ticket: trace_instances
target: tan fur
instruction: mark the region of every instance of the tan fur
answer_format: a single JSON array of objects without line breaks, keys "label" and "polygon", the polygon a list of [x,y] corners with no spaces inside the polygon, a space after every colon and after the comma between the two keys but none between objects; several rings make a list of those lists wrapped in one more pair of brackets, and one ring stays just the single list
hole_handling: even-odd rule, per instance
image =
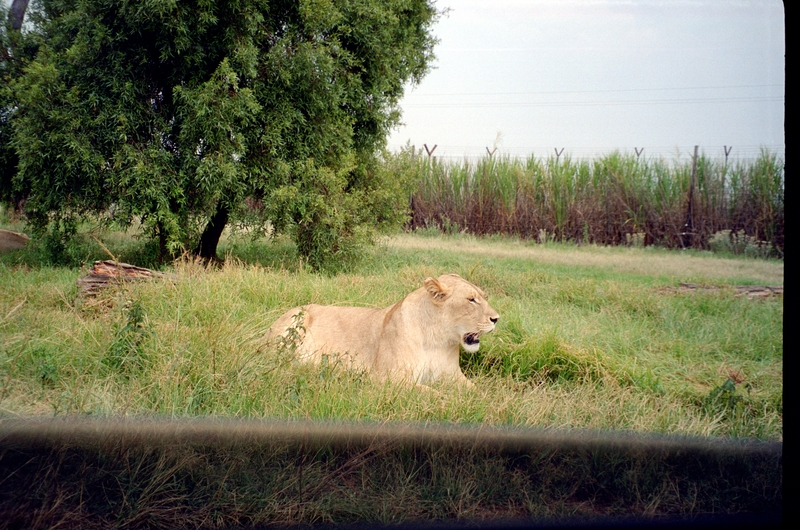
[{"label": "tan fur", "polygon": [[499,317],[496,311],[490,307],[482,290],[455,274],[426,279],[422,286],[394,305],[381,309],[350,307],[310,305],[293,308],[280,317],[270,328],[267,338],[273,341],[293,341],[297,357],[302,361],[319,362],[326,356],[338,355],[348,368],[365,370],[379,378],[425,385],[440,378],[449,378],[471,385],[459,367],[459,346],[472,353],[478,350],[480,336],[493,330]]}]

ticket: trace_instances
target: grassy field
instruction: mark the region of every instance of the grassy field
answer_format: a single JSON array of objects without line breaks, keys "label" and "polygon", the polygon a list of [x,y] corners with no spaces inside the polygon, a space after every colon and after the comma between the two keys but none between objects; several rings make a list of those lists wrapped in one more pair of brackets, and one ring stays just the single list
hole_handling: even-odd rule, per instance
[{"label": "grassy field", "polygon": [[[326,277],[307,270],[286,240],[264,243],[233,235],[223,243],[226,265],[214,269],[184,261],[167,268],[172,278],[109,289],[95,299],[78,298],[76,280],[86,268],[42,266],[42,248],[0,256],[0,477],[0,527],[56,528],[229,527],[269,524],[366,522],[394,523],[413,520],[596,516],[697,516],[705,514],[764,513],[774,518],[782,500],[780,448],[697,447],[697,440],[782,440],[782,296],[753,299],[739,294],[735,285],[783,285],[784,262],[716,256],[708,252],[547,244],[423,231],[386,239],[359,267],[346,274]],[[378,382],[335,366],[309,367],[264,346],[263,336],[270,323],[289,307],[310,302],[381,307],[401,299],[426,277],[454,271],[484,288],[501,317],[497,330],[483,338],[480,353],[462,356],[462,367],[475,384],[473,390],[440,384],[431,393]],[[304,435],[288,441],[261,424],[114,424],[152,417],[285,421],[332,421],[347,438],[331,445]],[[61,252],[90,261],[112,255],[124,261],[147,264],[147,247],[128,235],[96,231]],[[521,429],[534,440],[516,449],[480,442],[484,428]],[[461,427],[460,442],[437,443],[424,426]],[[385,426],[389,431],[351,440],[361,426]],[[636,443],[614,441],[614,432],[657,437]],[[417,437],[401,443],[403,424],[417,430]],[[541,433],[566,433],[566,447]],[[613,437],[598,445],[595,434],[596,429]],[[695,283],[703,289],[678,289],[681,282]],[[690,439],[670,446],[675,435]],[[302,430],[308,423],[288,423]]]},{"label": "grassy field", "polygon": [[[223,268],[209,269],[185,261],[174,266],[175,279],[130,285],[108,291],[96,299],[79,300],[75,282],[83,270],[26,265],[24,255],[6,255],[0,265],[0,411],[3,415],[140,414],[467,423],[522,426],[616,429],[675,434],[782,439],[782,297],[754,300],[738,294],[732,285],[783,285],[782,261],[720,258],[708,253],[527,243],[509,239],[409,234],[386,240],[357,271],[329,278],[304,269],[287,242],[259,243],[233,238],[226,242],[229,259]],[[289,307],[309,302],[380,307],[391,304],[419,286],[424,278],[454,271],[484,288],[501,317],[497,331],[486,337],[478,354],[462,356],[462,368],[476,383],[475,390],[442,387],[445,398],[376,382],[334,366],[306,367],[265,348],[262,339],[269,324]],[[679,292],[680,281],[722,288]],[[128,253],[117,234],[106,241]]]}]

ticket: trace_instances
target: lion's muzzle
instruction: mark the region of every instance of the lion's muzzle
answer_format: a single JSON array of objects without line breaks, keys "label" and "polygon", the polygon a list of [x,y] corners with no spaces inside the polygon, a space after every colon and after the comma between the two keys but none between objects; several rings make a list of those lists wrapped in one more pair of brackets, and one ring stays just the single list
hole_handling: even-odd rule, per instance
[{"label": "lion's muzzle", "polygon": [[461,343],[464,350],[469,353],[473,353],[477,352],[480,346],[480,338],[484,333],[488,333],[494,330],[494,329],[499,317],[495,316],[488,319],[492,323],[485,328],[487,329],[482,329],[476,332],[467,333],[462,336]]}]

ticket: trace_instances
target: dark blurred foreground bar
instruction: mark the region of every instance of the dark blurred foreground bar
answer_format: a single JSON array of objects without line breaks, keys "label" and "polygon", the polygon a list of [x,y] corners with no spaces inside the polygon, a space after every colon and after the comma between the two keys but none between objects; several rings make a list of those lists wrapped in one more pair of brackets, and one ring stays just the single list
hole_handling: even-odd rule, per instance
[{"label": "dark blurred foreground bar", "polygon": [[0,528],[46,528],[54,526],[153,528],[163,527],[240,528],[298,524],[325,525],[427,525],[432,528],[490,528],[655,527],[734,528],[779,527],[781,520],[782,486],[782,443],[636,435],[623,433],[460,426],[224,420],[100,419],[69,418],[0,419]]}]

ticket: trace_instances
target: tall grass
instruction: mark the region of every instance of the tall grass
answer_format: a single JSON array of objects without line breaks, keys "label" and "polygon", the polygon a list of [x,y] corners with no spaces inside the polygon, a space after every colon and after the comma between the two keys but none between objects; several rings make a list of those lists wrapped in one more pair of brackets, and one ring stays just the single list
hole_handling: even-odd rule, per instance
[{"label": "tall grass", "polygon": [[[86,271],[37,264],[35,249],[0,256],[0,528],[223,528],[296,523],[400,522],[423,519],[622,515],[657,516],[777,512],[782,499],[780,441],[783,437],[783,306],[781,298],[747,299],[725,286],[743,283],[782,283],[784,263],[773,260],[749,260],[659,249],[530,244],[506,238],[435,237],[405,234],[374,250],[371,258],[347,274],[328,276],[309,273],[283,239],[267,244],[230,238],[221,247],[231,253],[224,267],[206,267],[191,262],[176,262],[169,278],[108,288],[94,298],[78,298],[75,280]],[[309,366],[263,343],[267,326],[289,307],[309,303],[386,307],[420,285],[423,278],[454,271],[484,287],[502,318],[497,329],[483,339],[480,353],[462,356],[462,368],[476,384],[471,390],[441,382],[430,392],[380,382],[332,363]],[[483,444],[430,444],[399,440],[394,429],[406,423],[462,426],[464,440],[489,430],[515,428],[524,433],[605,430],[667,436],[655,452],[610,439],[604,450],[585,437],[572,443],[532,443],[515,452]],[[260,423],[267,419],[292,426],[318,420],[343,422],[343,432],[389,424],[385,438],[364,437],[366,443],[317,444],[305,436],[286,442]],[[686,449],[675,437],[708,438],[755,438],[772,441],[770,454]],[[238,418],[242,422],[156,425],[151,436],[135,425],[117,432],[101,419],[153,417],[164,418]],[[98,234],[115,256],[136,246],[121,235]],[[721,286],[707,292],[685,293],[670,289],[682,281]],[[43,422],[21,436],[31,415]],[[79,425],[88,416],[102,421]]]},{"label": "tall grass", "polygon": [[[782,437],[782,303],[778,298],[758,302],[737,296],[732,290],[681,296],[664,289],[681,281],[709,284],[773,283],[782,270],[781,263],[715,258],[673,253],[674,266],[664,267],[665,256],[643,249],[616,249],[611,257],[603,247],[570,247],[558,252],[567,262],[523,252],[512,242],[482,242],[463,236],[457,246],[440,237],[430,249],[397,245],[375,250],[375,260],[350,274],[328,277],[298,269],[246,266],[231,260],[220,270],[182,262],[173,270],[179,280],[127,285],[92,299],[76,298],[78,270],[0,264],[0,414],[88,414],[92,415],[157,414],[169,416],[224,415],[271,418],[473,423],[617,429],[705,436]],[[483,341],[480,354],[462,356],[462,367],[478,386],[474,392],[457,391],[447,400],[381,384],[336,366],[317,367],[298,364],[284,352],[264,350],[263,338],[269,325],[289,307],[312,303],[382,307],[392,304],[420,286],[424,277],[453,271],[484,287],[501,316],[501,325]],[[734,395],[715,391],[729,379],[729,372],[744,374],[734,390],[741,405],[706,401]],[[741,263],[747,270],[726,267],[727,262]],[[631,267],[627,260],[645,264],[641,269]],[[424,243],[434,238],[405,236]],[[558,248],[536,246],[532,248],[557,252]]]},{"label": "tall grass", "polygon": [[766,254],[782,256],[784,251],[784,162],[765,149],[756,160],[728,162],[701,156],[697,159],[694,183],[692,177],[692,160],[676,161],[643,158],[617,152],[592,160],[573,160],[570,156],[519,159],[508,157],[487,157],[477,161],[446,162],[428,157],[415,157],[409,150],[399,156],[413,159],[419,178],[419,186],[411,199],[411,228],[436,226],[446,232],[465,231],[476,234],[507,234],[534,239],[617,245],[657,245],[672,248],[709,248],[712,237],[723,230],[732,237],[747,236]]}]

